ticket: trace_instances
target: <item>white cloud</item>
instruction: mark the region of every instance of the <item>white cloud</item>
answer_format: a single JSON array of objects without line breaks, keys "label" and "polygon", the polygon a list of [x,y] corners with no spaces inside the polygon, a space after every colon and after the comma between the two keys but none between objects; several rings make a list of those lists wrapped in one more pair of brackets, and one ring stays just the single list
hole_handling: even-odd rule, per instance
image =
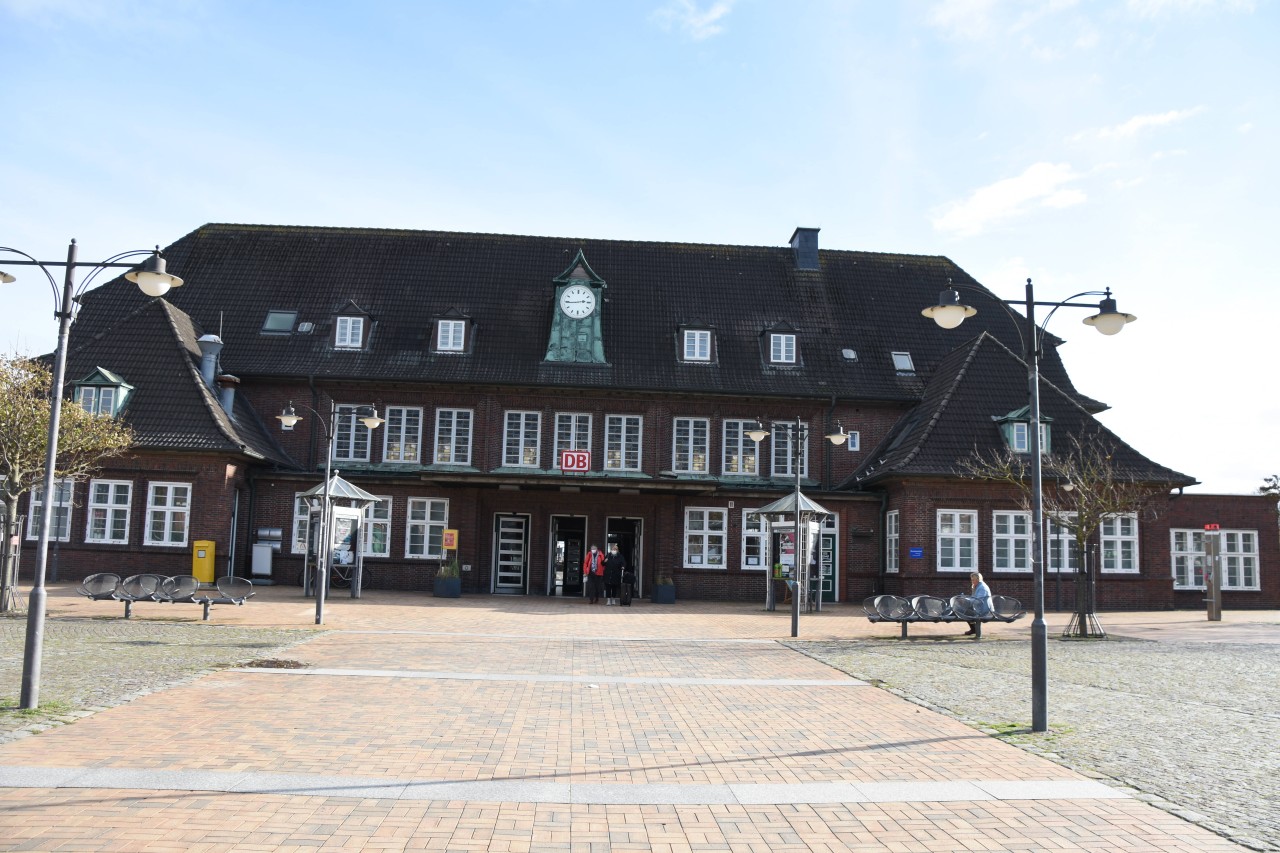
[{"label": "white cloud", "polygon": [[1083,191],[1068,185],[1080,177],[1068,164],[1042,163],[1033,164],[1017,177],[1004,179],[976,190],[965,200],[950,204],[931,221],[936,230],[962,236],[971,236],[981,233],[992,223],[1022,215],[1037,206],[1064,208],[1084,203],[1088,198]]},{"label": "white cloud", "polygon": [[942,0],[931,8],[926,19],[928,24],[943,30],[951,37],[956,38],[974,39],[984,37],[991,25],[991,13],[995,8],[997,0]]},{"label": "white cloud", "polygon": [[1242,134],[1248,133],[1252,130],[1254,126],[1252,122],[1245,122],[1237,127],[1237,131]]},{"label": "white cloud", "polygon": [[722,21],[731,11],[736,0],[719,0],[702,9],[692,0],[671,0],[665,5],[655,10],[651,18],[666,30],[679,29],[695,40],[702,40],[718,34],[723,31]]},{"label": "white cloud", "polygon": [[1187,110],[1172,110],[1158,114],[1138,115],[1119,125],[1103,128],[1096,131],[1096,137],[1102,139],[1131,137],[1146,129],[1164,126],[1180,122],[1194,116],[1204,110],[1201,105]]},{"label": "white cloud", "polygon": [[1133,14],[1141,18],[1151,19],[1171,14],[1206,11],[1243,12],[1252,13],[1256,6],[1255,0],[1127,0],[1126,7]]}]

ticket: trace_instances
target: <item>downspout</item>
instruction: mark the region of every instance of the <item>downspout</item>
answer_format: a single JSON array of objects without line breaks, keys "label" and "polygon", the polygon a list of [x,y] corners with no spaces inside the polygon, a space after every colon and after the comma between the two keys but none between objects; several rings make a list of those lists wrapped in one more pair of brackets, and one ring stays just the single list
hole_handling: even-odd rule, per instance
[{"label": "downspout", "polygon": [[878,554],[877,561],[879,565],[879,572],[878,581],[873,591],[873,595],[884,594],[887,574],[887,568],[885,556],[887,549],[887,525],[886,520],[888,491],[882,491],[880,497],[880,511],[879,516],[880,522]]},{"label": "downspout", "polygon": [[[832,474],[834,447],[839,445],[831,445],[830,442],[826,442],[827,446],[824,454],[825,458],[823,490],[829,489],[832,481]],[[832,393],[830,407],[827,414],[824,435],[830,435],[834,429],[833,427],[836,404],[836,396]]]},{"label": "downspout", "polygon": [[[310,427],[309,432],[308,455],[307,466],[308,470],[315,470],[315,458],[316,454],[315,443],[316,436],[315,431],[316,424],[313,422]],[[319,392],[315,385],[314,374],[310,374],[308,378],[309,387],[311,391],[311,407],[314,413],[319,411]]]}]

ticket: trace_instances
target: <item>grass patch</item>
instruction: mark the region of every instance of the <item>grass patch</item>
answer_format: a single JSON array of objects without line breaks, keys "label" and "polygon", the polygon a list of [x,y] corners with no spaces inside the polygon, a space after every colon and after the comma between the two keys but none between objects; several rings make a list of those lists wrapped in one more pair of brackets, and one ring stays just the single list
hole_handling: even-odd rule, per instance
[{"label": "grass patch", "polygon": [[24,709],[19,707],[19,699],[14,697],[0,698],[0,715],[8,716],[19,719],[36,719],[48,716],[57,716],[75,710],[75,706],[65,702],[47,699],[40,702],[39,707],[32,709]]}]

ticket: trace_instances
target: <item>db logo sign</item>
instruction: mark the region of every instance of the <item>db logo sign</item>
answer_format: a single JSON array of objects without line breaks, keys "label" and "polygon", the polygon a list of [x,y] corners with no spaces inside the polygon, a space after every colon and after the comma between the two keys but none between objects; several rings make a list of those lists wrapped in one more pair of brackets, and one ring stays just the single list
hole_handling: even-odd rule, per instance
[{"label": "db logo sign", "polygon": [[591,457],[589,451],[567,450],[561,451],[560,463],[561,469],[566,472],[589,472],[591,469]]}]

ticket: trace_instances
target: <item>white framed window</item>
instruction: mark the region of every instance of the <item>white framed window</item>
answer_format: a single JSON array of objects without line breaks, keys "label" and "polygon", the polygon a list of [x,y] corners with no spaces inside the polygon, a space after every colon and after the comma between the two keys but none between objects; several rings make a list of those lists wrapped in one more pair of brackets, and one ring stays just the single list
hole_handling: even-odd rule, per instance
[{"label": "white framed window", "polygon": [[711,332],[707,330],[685,330],[683,334],[683,352],[685,361],[706,362],[711,361]]},{"label": "white framed window", "polygon": [[393,501],[390,496],[378,496],[377,502],[366,506],[364,510],[363,552],[365,556],[376,557],[390,557],[390,538]]},{"label": "white framed window", "polygon": [[977,511],[944,509],[937,512],[937,537],[938,571],[961,571],[968,572],[977,571],[978,550],[977,535]]},{"label": "white framed window", "polygon": [[741,568],[745,570],[768,570],[768,529],[767,520],[755,509],[745,509],[742,514],[742,545]]},{"label": "white framed window", "polygon": [[187,541],[191,495],[191,485],[186,483],[156,482],[149,484],[145,544],[177,547],[186,545]]},{"label": "white framed window", "polygon": [[747,435],[747,431],[754,428],[757,423],[753,420],[737,420],[732,419],[723,421],[722,470],[723,475],[744,476],[758,476],[758,445]]},{"label": "white framed window", "polygon": [[[54,485],[54,493],[52,519],[52,527],[48,541],[70,542],[70,524],[74,492],[74,479],[56,479]],[[44,484],[36,484],[30,490],[27,524],[27,540],[38,540],[43,504]]]},{"label": "white framed window", "polygon": [[1260,590],[1258,567],[1258,535],[1256,531],[1234,530],[1224,530],[1220,532],[1222,572],[1221,587],[1225,590]]},{"label": "white framed window", "polygon": [[[1008,424],[1008,439],[1010,447],[1015,453],[1030,453],[1029,434],[1029,422],[1016,421]],[[1042,455],[1049,453],[1049,424],[1042,421],[1040,425],[1040,439]]]},{"label": "white framed window", "polygon": [[103,544],[128,544],[132,490],[132,483],[127,481],[91,480],[90,487],[85,540],[89,542]]},{"label": "white framed window", "polygon": [[308,546],[309,532],[310,510],[306,500],[302,496],[303,492],[296,492],[294,498],[294,506],[292,524],[292,538],[291,553],[296,554],[305,554]]},{"label": "white framed window", "polygon": [[708,472],[709,438],[709,421],[704,418],[675,418],[673,425],[673,470],[678,473],[691,473],[704,474]]},{"label": "white framed window", "polygon": [[1111,573],[1135,573],[1139,572],[1138,555],[1138,523],[1136,514],[1130,513],[1111,516],[1103,520],[1100,529],[1101,551],[1101,571]]},{"label": "white framed window", "polygon": [[423,410],[417,407],[408,407],[388,406],[384,432],[383,462],[392,463],[415,463],[419,461]]},{"label": "white framed window", "polygon": [[561,451],[568,450],[587,451],[591,450],[591,439],[592,415],[588,413],[556,413],[554,467],[559,469]]},{"label": "white framed window", "polygon": [[77,389],[77,401],[89,414],[111,417],[115,415],[118,389],[114,386],[82,386]]},{"label": "white framed window", "polygon": [[891,357],[894,368],[897,372],[912,373],[915,371],[912,357],[909,352],[891,352]]},{"label": "white framed window", "polygon": [[[1221,589],[1235,591],[1260,591],[1258,567],[1258,531],[1244,530],[1221,530],[1219,534],[1219,554],[1222,574]],[[1172,574],[1175,589],[1206,589],[1205,564],[1204,534],[1202,530],[1189,529],[1170,529]]]},{"label": "white framed window", "polygon": [[340,316],[336,318],[334,344],[335,348],[352,349],[359,349],[363,346],[364,318],[357,316]]},{"label": "white framed window", "polygon": [[357,416],[360,406],[351,404],[344,404],[336,406],[333,461],[370,461],[371,430],[361,422]]},{"label": "white framed window", "polygon": [[771,333],[770,338],[770,362],[777,364],[794,364],[796,360],[796,335],[788,333]]},{"label": "white framed window", "polygon": [[605,470],[639,471],[641,467],[642,433],[643,417],[638,415],[606,415]]},{"label": "white framed window", "polygon": [[435,449],[435,464],[471,465],[471,450],[473,411],[465,409],[437,409]]},{"label": "white framed window", "polygon": [[1031,542],[1031,520],[1028,512],[993,512],[992,542],[993,556],[992,568],[996,571],[1030,572]]},{"label": "white framed window", "polygon": [[710,568],[721,569],[725,568],[725,549],[727,533],[727,510],[718,508],[695,508],[686,508],[685,515],[685,533],[684,566],[688,568]]},{"label": "white framed window", "polygon": [[1072,512],[1059,514],[1056,518],[1052,515],[1046,515],[1046,525],[1047,571],[1051,573],[1075,573],[1079,571],[1079,552],[1075,536],[1074,526],[1077,514]]},{"label": "white framed window", "polygon": [[886,513],[885,523],[886,541],[885,567],[886,573],[898,573],[900,569],[900,514],[898,510],[893,510]]},{"label": "white framed window", "polygon": [[860,431],[847,431],[845,445],[846,449],[851,452],[857,452],[861,450],[860,443]]},{"label": "white framed window", "polygon": [[808,476],[807,458],[808,454],[808,425],[804,423],[799,424],[799,435],[794,422],[779,422],[772,425],[772,477],[795,477],[795,471],[792,466],[793,456],[793,441],[799,440],[799,471],[802,478]]},{"label": "white framed window", "polygon": [[437,350],[443,352],[460,352],[465,350],[465,334],[466,322],[462,320],[438,320],[437,325]]},{"label": "white framed window", "polygon": [[443,531],[448,526],[448,501],[443,499],[409,498],[406,515],[406,535],[405,556],[409,558],[440,559],[443,555],[442,543]]},{"label": "white framed window", "polygon": [[540,413],[528,411],[507,411],[505,419],[504,446],[503,464],[507,466],[538,467],[540,446]]}]

